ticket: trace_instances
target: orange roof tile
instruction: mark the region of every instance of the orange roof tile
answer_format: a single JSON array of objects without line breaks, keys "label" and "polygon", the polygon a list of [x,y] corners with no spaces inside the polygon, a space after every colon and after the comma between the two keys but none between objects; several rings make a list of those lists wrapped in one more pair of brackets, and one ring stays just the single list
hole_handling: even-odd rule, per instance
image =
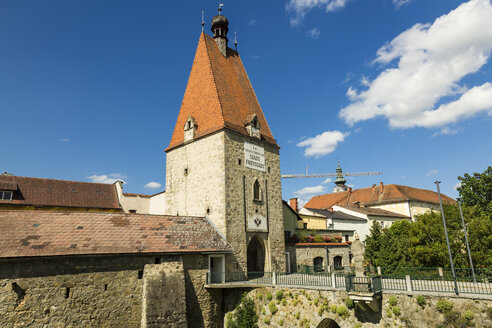
[{"label": "orange roof tile", "polygon": [[[315,196],[305,204],[305,208],[329,208],[335,205],[352,205],[357,202],[364,205],[371,205],[396,202],[401,201],[417,201],[435,204],[439,204],[438,194],[433,191],[406,186],[391,184],[389,185],[380,185],[373,187],[358,189],[351,191],[339,192]],[[443,202],[455,203],[455,200],[443,194],[442,195]]]},{"label": "orange roof tile", "polygon": [[74,255],[84,254],[89,255],[151,253],[214,252],[227,252],[231,250],[230,246],[208,220],[202,217],[186,217],[155,215],[146,215],[119,213],[24,211],[0,211],[0,258],[41,256]]},{"label": "orange roof tile", "polygon": [[184,143],[184,127],[188,117],[192,116],[198,126],[195,136],[197,138],[225,129],[230,129],[245,135],[249,135],[245,126],[246,120],[256,113],[260,126],[260,131],[263,140],[278,147],[265,118],[238,53],[230,48],[227,49],[227,57],[223,56],[219,50],[214,39],[202,32],[200,37],[189,79],[170,144],[165,151],[168,151]]}]

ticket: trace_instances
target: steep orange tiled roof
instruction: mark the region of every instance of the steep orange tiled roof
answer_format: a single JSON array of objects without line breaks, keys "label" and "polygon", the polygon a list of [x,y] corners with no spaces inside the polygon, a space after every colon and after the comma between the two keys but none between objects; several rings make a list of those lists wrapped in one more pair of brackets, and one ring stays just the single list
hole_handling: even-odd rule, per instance
[{"label": "steep orange tiled roof", "polygon": [[12,201],[1,201],[0,204],[12,204],[42,206],[61,206],[91,208],[120,209],[117,193],[115,186],[111,184],[107,184],[59,180],[16,176],[0,175],[0,185],[10,185],[14,187],[8,189],[14,191]]},{"label": "steep orange tiled roof", "polygon": [[184,143],[184,127],[188,117],[192,116],[198,126],[195,136],[197,138],[216,132],[225,128],[238,132],[245,135],[249,135],[244,125],[247,120],[256,114],[260,127],[260,131],[263,140],[277,146],[260,106],[241,60],[239,54],[230,48],[227,49],[227,57],[223,56],[219,50],[214,39],[202,32],[200,37],[189,79],[181,107],[170,143],[166,150],[166,152]]},{"label": "steep orange tiled roof", "polygon": [[210,252],[227,252],[231,250],[230,246],[208,220],[202,217],[185,217],[154,215],[146,215],[119,213],[85,212],[16,211],[0,211],[0,258],[41,256],[74,255],[157,253]]},{"label": "steep orange tiled roof", "polygon": [[[315,196],[305,204],[305,208],[329,208],[335,205],[352,205],[357,202],[366,205],[371,205],[389,203],[401,201],[416,201],[434,204],[439,204],[438,194],[433,191],[405,186],[391,184],[389,185],[380,185],[373,187],[358,189],[351,191],[339,192]],[[442,195],[443,202],[455,203],[455,200],[443,194]]]}]

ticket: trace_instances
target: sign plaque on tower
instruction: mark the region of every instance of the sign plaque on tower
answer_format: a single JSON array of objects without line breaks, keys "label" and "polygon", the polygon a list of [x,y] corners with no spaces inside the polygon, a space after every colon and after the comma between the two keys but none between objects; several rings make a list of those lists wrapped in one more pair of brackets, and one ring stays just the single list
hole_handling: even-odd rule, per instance
[{"label": "sign plaque on tower", "polygon": [[255,145],[248,142],[244,142],[245,167],[265,172],[265,163],[264,148],[260,146]]}]

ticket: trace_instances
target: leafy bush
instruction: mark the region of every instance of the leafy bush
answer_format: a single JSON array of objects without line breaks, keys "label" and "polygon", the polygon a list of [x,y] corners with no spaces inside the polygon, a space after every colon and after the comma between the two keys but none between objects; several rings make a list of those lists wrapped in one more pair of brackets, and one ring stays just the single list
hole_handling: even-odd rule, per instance
[{"label": "leafy bush", "polygon": [[266,325],[269,325],[271,321],[270,320],[269,318],[265,317],[263,321]]},{"label": "leafy bush", "polygon": [[262,307],[261,312],[264,316],[266,314],[266,310],[267,309],[263,308]]},{"label": "leafy bush", "polygon": [[337,306],[334,304],[330,306],[330,310],[332,313],[336,313],[337,311]]},{"label": "leafy bush", "polygon": [[280,325],[278,326],[283,326],[283,321],[281,318],[278,323]]},{"label": "leafy bush", "polygon": [[313,242],[316,243],[323,243],[324,241],[323,237],[319,235],[315,235],[317,236],[314,236]]},{"label": "leafy bush", "polygon": [[347,297],[345,300],[345,305],[348,307],[346,308],[353,309],[355,305],[354,303],[354,300],[351,299]]},{"label": "leafy bush", "polygon": [[395,296],[391,296],[389,299],[389,304],[393,307],[397,305],[397,300]]},{"label": "leafy bush", "polygon": [[244,293],[241,299],[240,303],[232,316],[229,316],[227,323],[227,327],[230,328],[257,327],[258,317],[256,313],[254,301],[248,297],[246,293]]},{"label": "leafy bush", "polygon": [[349,312],[346,306],[340,305],[341,306],[337,306],[336,311],[337,315],[343,318],[346,318],[348,316]]},{"label": "leafy bush", "polygon": [[269,292],[268,292],[266,297],[268,301],[271,301],[272,299],[273,298],[271,293]]},{"label": "leafy bush", "polygon": [[280,290],[276,292],[276,299],[280,301],[281,300],[283,299],[284,295],[284,294],[283,290]]},{"label": "leafy bush", "polygon": [[471,310],[467,310],[464,312],[464,316],[465,320],[470,321],[474,319],[474,314]]},{"label": "leafy bush", "polygon": [[436,306],[437,310],[442,313],[442,312],[449,311],[453,308],[453,304],[447,300],[441,299],[437,301]]},{"label": "leafy bush", "polygon": [[326,307],[322,306],[318,309],[318,315],[321,316],[322,316],[322,315],[325,310],[325,308]]},{"label": "leafy bush", "polygon": [[426,304],[426,300],[422,295],[418,295],[417,298],[417,304],[423,308],[424,308]]},{"label": "leafy bush", "polygon": [[395,306],[394,306],[392,310],[395,315],[395,316],[399,316],[401,313],[401,311],[399,307]]},{"label": "leafy bush", "polygon": [[317,298],[315,298],[313,302],[315,306],[317,306],[319,302],[319,299]]},{"label": "leafy bush", "polygon": [[300,312],[297,312],[295,316],[296,319],[298,320],[300,317]]},{"label": "leafy bush", "polygon": [[269,304],[269,310],[273,316],[278,310],[278,309],[274,302],[272,300]]},{"label": "leafy bush", "polygon": [[289,292],[288,295],[290,298],[293,298],[293,296],[292,292]]},{"label": "leafy bush", "polygon": [[257,299],[261,301],[263,298],[263,294],[258,294],[257,297]]},{"label": "leafy bush", "polygon": [[354,328],[361,328],[362,327],[360,323],[358,323],[358,322],[354,324]]},{"label": "leafy bush", "polygon": [[297,292],[294,294],[294,298],[297,299],[299,294]]},{"label": "leafy bush", "polygon": [[282,299],[281,304],[284,306],[286,306],[287,302],[286,299]]}]

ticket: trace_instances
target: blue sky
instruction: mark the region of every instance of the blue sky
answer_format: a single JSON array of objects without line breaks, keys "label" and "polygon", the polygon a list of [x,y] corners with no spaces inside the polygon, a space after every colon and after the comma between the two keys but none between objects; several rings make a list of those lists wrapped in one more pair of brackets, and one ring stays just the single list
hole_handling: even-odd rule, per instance
[{"label": "blue sky", "polygon": [[[230,21],[230,40],[237,31],[238,49],[270,127],[281,148],[281,173],[303,173],[308,165],[310,173],[334,172],[338,158],[345,172],[378,171],[385,175],[348,178],[354,188],[368,187],[380,181],[435,190],[434,180],[442,180],[441,190],[454,198],[458,175],[484,170],[492,161],[492,65],[490,59],[492,47],[492,7],[489,0],[456,1],[392,0],[316,0],[251,1],[224,1],[224,13]],[[125,191],[152,194],[162,190],[165,183],[165,153],[179,110],[201,30],[201,11],[205,10],[205,29],[210,34],[210,21],[217,11],[217,1],[10,1],[0,0],[0,111],[3,142],[0,153],[0,169],[16,175],[85,181],[111,181],[118,177],[126,181]],[[319,179],[283,179],[283,199],[296,196],[305,201],[314,193],[329,192],[334,183]]]}]

